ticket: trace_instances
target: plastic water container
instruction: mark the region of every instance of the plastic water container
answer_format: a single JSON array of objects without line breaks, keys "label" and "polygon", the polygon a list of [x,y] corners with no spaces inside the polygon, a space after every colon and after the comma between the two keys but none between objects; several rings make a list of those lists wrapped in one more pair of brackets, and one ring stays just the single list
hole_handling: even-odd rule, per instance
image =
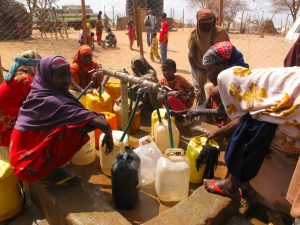
[{"label": "plastic water container", "polygon": [[[191,171],[190,176],[190,182],[193,183],[197,184],[202,183],[203,179],[203,176],[205,168],[205,164],[200,167],[199,170],[200,171],[197,171],[196,166],[196,160],[206,143],[207,139],[206,137],[200,137],[198,136],[191,139],[188,145],[187,150],[185,156],[189,159],[191,168],[190,171]],[[210,145],[219,148],[219,146],[217,142],[211,139],[210,139],[208,143],[208,145]]]},{"label": "plastic water container", "polygon": [[[157,121],[154,126],[154,139],[157,146],[160,149],[163,154],[165,153],[166,149],[170,148],[170,143],[168,127],[168,121],[164,119],[161,123]],[[179,144],[179,131],[176,126],[174,122],[172,122],[171,125],[173,135],[174,147],[177,148]]]},{"label": "plastic water container", "polygon": [[74,165],[80,165],[78,166],[84,165],[88,165],[94,162],[96,155],[95,148],[94,133],[93,131],[89,133],[88,133],[90,140],[84,145],[82,147],[72,158],[71,161]]},{"label": "plastic water container", "polygon": [[124,152],[124,147],[128,145],[128,135],[126,135],[122,143],[119,142],[123,133],[123,131],[113,130],[112,132],[114,143],[114,147],[111,153],[107,155],[105,154],[106,146],[102,146],[102,141],[104,137],[105,134],[103,132],[100,136],[99,146],[100,148],[100,163],[101,169],[104,174],[108,176],[111,176],[111,169],[113,164],[116,159],[116,156],[119,154]]},{"label": "plastic water container", "polygon": [[116,100],[120,97],[121,93],[121,86],[119,81],[114,82],[110,82],[110,81],[106,83],[105,87],[105,91],[111,96],[111,100],[113,104],[114,104]]},{"label": "plastic water container", "polygon": [[[81,104],[85,107],[86,105],[86,96],[84,95],[82,96],[81,96],[80,100],[79,100]],[[80,94],[80,93],[73,90],[69,90],[69,92],[77,98]]]},{"label": "plastic water container", "polygon": [[[158,115],[156,110],[154,110],[151,115],[151,130],[150,135],[153,136],[154,136],[154,125],[158,120],[159,122],[158,118]],[[164,108],[160,108],[159,111],[162,119],[164,119],[166,116],[166,109]],[[175,123],[175,117],[171,116],[171,119],[172,123]]]},{"label": "plastic water container", "polygon": [[[133,119],[133,120],[128,132],[130,134],[135,134],[140,128],[141,112],[138,108]],[[121,117],[122,111],[121,113],[122,106],[121,101],[117,100],[114,105],[113,107],[113,111],[116,115],[118,123],[118,129],[122,130],[122,115]],[[128,112],[128,118],[131,116],[130,112]]]},{"label": "plastic water container", "polygon": [[97,91],[96,91],[91,94],[86,94],[86,108],[91,111],[94,112],[100,113],[101,112],[111,112],[112,108],[112,103],[110,95],[106,92],[104,91],[101,96],[100,98],[99,95]]},{"label": "plastic water container", "polygon": [[138,177],[140,165],[140,160],[137,154],[135,154],[132,150],[128,150],[125,147],[126,151],[117,157],[116,161],[113,165],[111,171],[112,179],[112,196],[115,204],[117,208],[124,209],[133,209],[138,199],[138,187],[139,179]]},{"label": "plastic water container", "polygon": [[[139,156],[141,160],[140,179],[140,184],[143,185],[147,185],[153,182],[155,178],[156,165],[161,155],[161,152],[154,142],[151,136],[146,136],[140,139],[139,140],[139,144],[140,146],[133,151]],[[146,144],[142,144],[146,141],[150,142]]]},{"label": "plastic water container", "polygon": [[10,164],[2,160],[0,160],[0,222],[1,222],[10,218],[11,217],[15,216],[21,210],[23,201],[23,196],[18,180],[11,169]]},{"label": "plastic water container", "polygon": [[[117,118],[115,114],[110,112],[100,112],[105,115],[106,119],[106,120],[110,125],[112,129],[112,130],[116,130],[118,129],[117,126]],[[96,149],[99,149],[99,140],[100,136],[103,132],[99,129],[96,129],[95,132],[95,145]],[[96,150],[96,154],[98,151],[98,155],[96,156],[99,156],[99,151]]]},{"label": "plastic water container", "polygon": [[172,149],[167,149],[165,155],[161,157],[158,161],[156,170],[155,187],[156,192],[158,196],[161,201],[180,201],[187,197],[188,197],[189,189],[190,164],[188,159],[184,155],[184,149],[174,148]]},{"label": "plastic water container", "polygon": [[0,146],[0,160],[5,160],[3,161],[9,162],[9,156],[8,147]]}]

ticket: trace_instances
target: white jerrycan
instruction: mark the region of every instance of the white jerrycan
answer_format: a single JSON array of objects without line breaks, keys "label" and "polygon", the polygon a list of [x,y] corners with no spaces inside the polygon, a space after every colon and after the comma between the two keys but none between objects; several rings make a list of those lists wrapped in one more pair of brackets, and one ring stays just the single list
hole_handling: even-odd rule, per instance
[{"label": "white jerrycan", "polygon": [[79,166],[83,165],[87,165],[92,163],[93,162],[94,162],[96,155],[95,148],[95,144],[94,131],[93,131],[89,133],[88,133],[90,140],[84,145],[82,147],[72,158],[71,161],[74,165],[79,165]]},{"label": "white jerrycan", "polygon": [[120,153],[124,152],[124,147],[128,145],[128,135],[126,135],[122,143],[120,143],[120,140],[122,136],[123,132],[124,131],[114,130],[112,132],[114,143],[114,147],[111,153],[107,155],[105,154],[106,146],[102,146],[102,141],[104,137],[105,134],[103,132],[100,136],[99,142],[100,154],[100,163],[101,169],[104,174],[108,176],[111,176],[111,169],[113,164],[116,159],[116,156]]},{"label": "white jerrycan", "polygon": [[[154,139],[157,146],[161,151],[164,154],[166,150],[166,149],[170,148],[170,143],[168,127],[168,121],[164,119],[163,119],[161,123],[158,121],[155,123],[154,128]],[[174,147],[177,148],[179,144],[179,131],[176,126],[174,122],[171,122],[172,131],[173,137]]]},{"label": "white jerrycan", "polygon": [[189,189],[190,164],[188,159],[184,155],[184,150],[179,148],[173,148],[171,149],[167,149],[165,155],[161,157],[158,161],[156,170],[155,187],[156,192],[160,200],[165,201],[180,201],[187,197],[188,197]]},{"label": "white jerrycan", "polygon": [[[160,158],[161,154],[161,152],[153,141],[152,137],[148,135],[140,139],[139,140],[139,144],[140,146],[133,151],[139,156],[141,160],[140,175],[140,185],[147,185],[154,181],[155,177],[156,166],[159,158]],[[150,142],[146,144],[142,144],[146,141]]]}]

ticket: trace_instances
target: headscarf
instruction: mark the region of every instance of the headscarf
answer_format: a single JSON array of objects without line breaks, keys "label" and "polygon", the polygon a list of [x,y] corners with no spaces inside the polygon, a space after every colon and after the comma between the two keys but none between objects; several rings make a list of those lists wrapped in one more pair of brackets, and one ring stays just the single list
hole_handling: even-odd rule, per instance
[{"label": "headscarf", "polygon": [[92,55],[93,53],[93,51],[90,46],[86,45],[82,45],[78,50],[75,56],[72,63],[75,64],[76,64],[81,68],[83,72],[87,73],[89,70],[94,69],[95,63],[93,61],[88,65],[87,66],[82,63],[80,59],[81,56],[84,55]]},{"label": "headscarf", "polygon": [[284,60],[284,66],[287,67],[300,66],[300,34],[298,38],[288,53]]},{"label": "headscarf", "polygon": [[216,26],[208,32],[204,32],[200,30],[199,25],[202,22],[207,22],[211,21],[212,23],[217,20],[213,12],[209,9],[204,8],[199,10],[196,15],[197,22],[197,26],[196,28],[191,34],[188,45],[189,49],[189,59],[192,66],[197,68],[199,69],[203,68],[202,62],[203,56],[205,53],[209,48],[211,46],[215,43],[222,41],[229,41],[229,37],[227,33],[223,28]]},{"label": "headscarf", "polygon": [[[148,78],[154,79],[151,81],[157,82],[157,77],[156,72],[152,66],[145,60],[145,58],[139,55],[138,55],[134,57],[133,57],[131,61],[131,67],[136,76],[141,77],[147,74],[149,74],[152,76]],[[139,70],[136,65],[137,62],[139,62],[143,65],[144,69],[144,71],[139,71]]]},{"label": "headscarf", "polygon": [[249,68],[249,65],[244,62],[243,54],[234,47],[231,42],[227,41],[223,41],[217,43],[210,47],[203,57],[203,65],[215,65],[222,62],[228,62],[228,68],[235,66],[240,66],[244,67]]},{"label": "headscarf", "polygon": [[[8,82],[12,80],[16,74],[17,70],[22,66],[24,67],[37,66],[40,61],[40,57],[36,49],[32,49],[34,50],[29,50],[24,52],[18,57],[15,58],[13,63],[9,71],[4,78],[5,81]],[[28,69],[27,67],[26,69]]]},{"label": "headscarf", "polygon": [[81,123],[87,120],[97,117],[97,114],[84,109],[77,99],[69,92],[55,89],[52,85],[52,75],[55,70],[62,67],[70,67],[69,63],[62,56],[49,56],[42,59],[38,67],[38,71],[34,78],[31,91],[23,105],[19,113],[15,128],[16,129],[21,131],[34,130],[47,130],[62,126]]}]

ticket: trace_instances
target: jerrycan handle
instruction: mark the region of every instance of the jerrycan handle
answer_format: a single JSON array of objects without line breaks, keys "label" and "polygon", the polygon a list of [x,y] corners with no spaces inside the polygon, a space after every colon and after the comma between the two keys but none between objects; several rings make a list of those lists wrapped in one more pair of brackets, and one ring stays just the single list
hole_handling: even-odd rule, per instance
[{"label": "jerrycan handle", "polygon": [[149,135],[145,136],[139,139],[139,146],[142,146],[143,144],[143,142],[148,141],[151,143],[153,142],[153,138]]},{"label": "jerrycan handle", "polygon": [[165,155],[178,155],[175,153],[180,153],[180,155],[184,155],[184,150],[180,148],[170,148],[165,151]]}]

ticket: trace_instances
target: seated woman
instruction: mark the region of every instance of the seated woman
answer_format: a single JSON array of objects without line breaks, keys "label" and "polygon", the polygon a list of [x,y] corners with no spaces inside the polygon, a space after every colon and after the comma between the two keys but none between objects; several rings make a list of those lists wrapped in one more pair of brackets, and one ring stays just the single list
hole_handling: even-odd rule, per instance
[{"label": "seated woman", "polygon": [[[93,70],[103,67],[99,64],[93,61],[93,51],[90,46],[86,45],[82,45],[77,52],[73,60],[73,62],[71,66],[71,84],[70,89],[71,89],[78,92],[82,92],[83,89],[89,84],[92,79],[92,76],[94,72]],[[92,92],[94,88],[98,88],[99,84],[98,79],[96,79],[90,89],[88,89],[86,93],[90,93]],[[107,82],[109,78],[109,76],[108,75],[104,75],[101,85],[104,87]]]},{"label": "seated woman", "polygon": [[[163,74],[164,78],[163,78],[158,82],[160,86],[164,88],[167,92],[168,99],[170,106],[171,109],[175,111],[185,110],[191,108],[193,104],[195,97],[193,86],[183,77],[179,75],[175,75],[176,71],[176,65],[175,61],[171,59],[168,59],[163,63],[162,68]],[[158,100],[164,102],[164,94],[159,92],[157,98],[158,96]]]},{"label": "seated woman", "polygon": [[30,51],[23,52],[20,57],[15,58],[10,70],[6,75],[3,82],[0,86],[0,147],[1,149],[0,154],[0,158],[7,159],[8,161],[8,148],[10,141],[11,134],[14,126],[21,106],[29,93],[31,89],[31,84],[36,71],[35,69],[39,62],[40,57],[36,50],[28,50]]},{"label": "seated woman", "polygon": [[[148,80],[154,82],[158,82],[156,71],[154,69],[145,59],[145,58],[139,55],[134,57],[133,57],[131,61],[131,68],[135,76],[145,78],[143,79]],[[156,103],[157,105],[156,99],[156,95],[153,93],[149,94],[151,95],[146,94],[145,93],[141,99],[141,101],[147,106],[155,106]],[[132,90],[135,94],[136,93],[138,89],[138,85],[134,85],[132,86]]]},{"label": "seated woman", "polygon": [[286,199],[288,188],[298,159],[300,154],[300,134],[299,129],[300,113],[299,109],[300,101],[299,85],[300,81],[300,73],[299,68],[295,67],[285,68],[274,68],[258,69],[252,70],[240,67],[234,67],[221,72],[223,68],[222,64],[212,65],[205,65],[209,79],[218,83],[221,98],[231,122],[208,136],[212,138],[225,136],[229,132],[234,131],[233,133],[225,155],[225,161],[230,175],[226,179],[218,181],[214,180],[204,180],[204,187],[210,192],[231,197],[239,197],[239,186],[244,182],[250,181],[250,184],[260,197],[260,201],[267,206],[273,209],[288,214],[292,206]]},{"label": "seated woman", "polygon": [[[214,65],[218,65],[220,71],[236,66],[240,66],[245,68],[249,68],[249,65],[244,61],[243,54],[234,46],[228,41],[223,41],[215,44],[208,49],[204,56],[203,61],[203,65],[209,65],[214,70]],[[173,113],[176,116],[186,114],[186,118],[189,120],[197,116],[206,115],[211,122],[212,116],[215,124],[219,127],[226,125],[229,121],[229,120],[221,100],[218,87],[217,80],[214,79],[209,81],[212,81],[212,85],[209,96],[205,103],[201,105],[188,110],[183,112]]]},{"label": "seated woman", "polygon": [[78,184],[80,180],[58,168],[70,160],[73,156],[89,139],[87,133],[95,129],[99,128],[105,133],[104,142],[106,145],[108,154],[113,148],[112,131],[104,116],[84,109],[77,99],[67,90],[70,84],[70,65],[62,56],[50,56],[42,59],[38,67],[37,73],[32,84],[32,89],[21,109],[11,137],[10,150],[10,160],[12,168],[18,178],[27,182],[35,182],[41,180],[48,185],[69,186],[73,186]]}]

